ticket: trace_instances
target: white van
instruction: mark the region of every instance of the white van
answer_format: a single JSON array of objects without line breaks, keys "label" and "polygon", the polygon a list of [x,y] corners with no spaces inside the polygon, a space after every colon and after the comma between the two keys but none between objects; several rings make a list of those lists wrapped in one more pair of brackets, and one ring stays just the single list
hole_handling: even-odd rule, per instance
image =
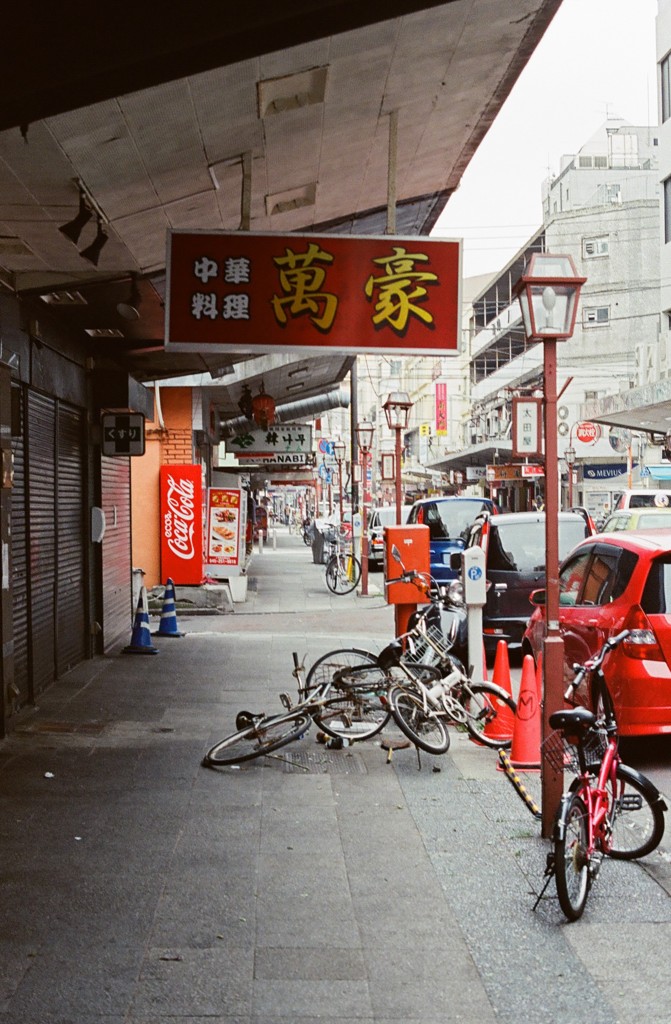
[{"label": "white van", "polygon": [[[382,506],[371,509],[368,521],[368,562],[371,569],[383,569],[384,555],[384,527],[396,525],[396,506]],[[412,505],[402,506],[401,513],[402,524],[406,523]]]},{"label": "white van", "polygon": [[666,508],[671,507],[671,491],[649,488],[632,489],[614,493],[613,511],[619,511],[624,509],[645,508]]}]

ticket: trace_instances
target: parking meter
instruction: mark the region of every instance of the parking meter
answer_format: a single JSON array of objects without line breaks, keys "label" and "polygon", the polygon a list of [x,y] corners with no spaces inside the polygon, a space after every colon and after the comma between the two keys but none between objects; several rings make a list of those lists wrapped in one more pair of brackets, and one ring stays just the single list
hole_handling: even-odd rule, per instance
[{"label": "parking meter", "polygon": [[486,555],[482,548],[476,545],[465,549],[461,554],[462,581],[467,612],[468,638],[468,661],[469,673],[474,681],[481,681],[485,675],[484,647],[482,635],[482,609],[486,602]]},{"label": "parking meter", "polygon": [[484,606],[486,602],[486,563],[485,554],[482,548],[478,546],[474,546],[464,549],[462,555],[462,581],[464,589],[464,599],[467,605]]}]

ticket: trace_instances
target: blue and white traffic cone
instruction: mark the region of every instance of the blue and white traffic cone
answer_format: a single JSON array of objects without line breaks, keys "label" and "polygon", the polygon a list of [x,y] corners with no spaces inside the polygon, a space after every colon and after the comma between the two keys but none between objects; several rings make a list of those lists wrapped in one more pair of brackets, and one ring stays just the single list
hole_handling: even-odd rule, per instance
[{"label": "blue and white traffic cone", "polygon": [[168,578],[165,588],[163,603],[160,619],[159,630],[152,635],[163,637],[182,637],[185,635],[178,628],[176,613],[176,602],[174,584],[171,578]]},{"label": "blue and white traffic cone", "polygon": [[142,586],[140,593],[132,633],[130,644],[123,649],[123,653],[136,654],[159,654],[158,649],[152,645],[148,613],[146,605],[146,590]]}]

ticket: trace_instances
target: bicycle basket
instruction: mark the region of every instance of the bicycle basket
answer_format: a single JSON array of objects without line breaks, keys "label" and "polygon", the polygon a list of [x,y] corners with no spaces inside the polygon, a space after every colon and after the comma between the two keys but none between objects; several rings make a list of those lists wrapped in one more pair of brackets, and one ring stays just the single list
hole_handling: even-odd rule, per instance
[{"label": "bicycle basket", "polygon": [[403,656],[403,662],[410,665],[435,665],[447,656],[449,650],[440,628],[432,625],[421,625],[406,635],[405,649]]},{"label": "bicycle basket", "polygon": [[[575,774],[580,774],[580,765],[577,747],[573,743],[569,743],[561,731],[555,729],[541,745],[542,758],[557,772],[567,771]],[[585,758],[585,763],[588,770],[597,774],[608,743],[606,732],[596,731],[588,734],[582,744]]]}]

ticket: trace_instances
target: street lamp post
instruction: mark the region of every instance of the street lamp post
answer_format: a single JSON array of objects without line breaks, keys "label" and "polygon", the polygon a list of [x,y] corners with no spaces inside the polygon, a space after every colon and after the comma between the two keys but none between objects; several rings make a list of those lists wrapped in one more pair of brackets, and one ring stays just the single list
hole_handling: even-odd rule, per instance
[{"label": "street lamp post", "polygon": [[372,445],[374,430],[373,424],[367,421],[358,422],[356,429],[357,441],[362,456],[361,509],[362,528],[361,555],[362,572],[361,577],[361,595],[368,596],[368,546],[366,512],[366,499],[368,491],[367,480],[367,463]]},{"label": "street lamp post", "polygon": [[[527,339],[543,343],[544,397],[546,582],[545,631],[543,654],[543,740],[550,735],[549,716],[563,706],[564,645],[559,626],[559,579],[558,528],[559,494],[557,464],[557,341],[570,338],[573,333],[580,290],[587,278],[578,278],[572,257],[535,252],[525,273],[516,286]],[[552,769],[547,760],[542,758],[542,835],[547,838],[551,835],[555,813],[563,792],[563,776]]]},{"label": "street lamp post", "polygon": [[408,394],[404,392],[392,392],[383,406],[389,429],[395,431],[395,479],[396,511],[396,524],[400,525],[402,521],[402,485],[401,462],[401,434],[408,426],[410,410],[413,406]]},{"label": "street lamp post", "polygon": [[564,458],[566,462],[568,471],[568,501],[569,507],[573,507],[573,469],[576,459],[576,450],[570,445],[564,450]]},{"label": "street lamp post", "polygon": [[345,456],[346,447],[343,441],[340,439],[333,443],[334,456],[338,465],[339,477],[339,510],[342,523],[343,513],[343,464]]}]

